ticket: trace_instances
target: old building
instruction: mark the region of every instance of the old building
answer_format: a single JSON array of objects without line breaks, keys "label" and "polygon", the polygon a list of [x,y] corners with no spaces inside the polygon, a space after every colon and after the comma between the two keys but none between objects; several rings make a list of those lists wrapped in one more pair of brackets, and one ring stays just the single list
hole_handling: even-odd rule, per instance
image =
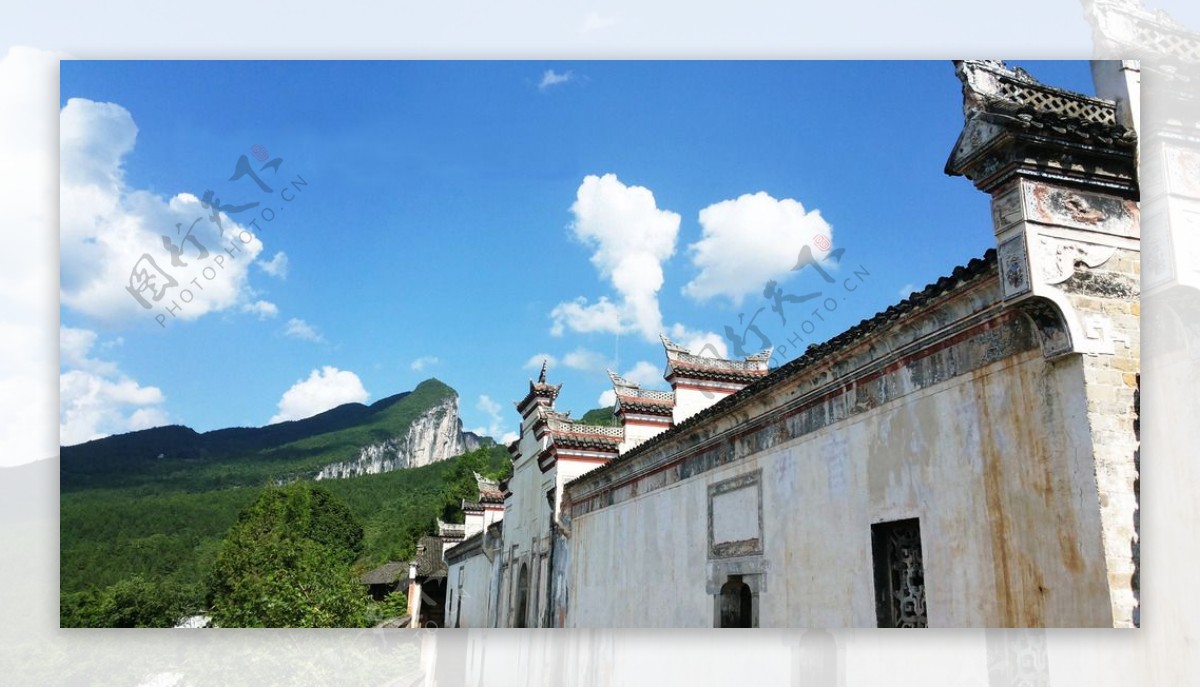
[{"label": "old building", "polygon": [[618,428],[580,424],[554,409],[559,389],[540,376],[517,407],[522,419],[502,519],[446,552],[457,607],[448,608],[450,625],[603,627],[806,626],[1108,627],[1134,625],[1138,603],[1137,519],[1140,247],[1135,127],[1137,100],[1127,78],[1097,79],[1109,100],[1058,90],[998,61],[955,62],[964,93],[964,127],[945,168],[990,196],[995,247],[906,299],[772,371],[769,352],[739,360],[714,360],[663,339],[670,392],[651,392],[613,375]]}]

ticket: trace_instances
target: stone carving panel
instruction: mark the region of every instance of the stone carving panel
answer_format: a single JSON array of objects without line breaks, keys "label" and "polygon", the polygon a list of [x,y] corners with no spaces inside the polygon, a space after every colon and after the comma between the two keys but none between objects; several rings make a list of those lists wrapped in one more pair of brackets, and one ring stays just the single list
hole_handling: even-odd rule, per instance
[{"label": "stone carving panel", "polygon": [[1099,267],[1109,260],[1116,251],[1115,247],[1063,240],[1044,236],[1038,238],[1039,252],[1040,278],[1045,284],[1054,285],[1065,281],[1074,275],[1076,265],[1081,263],[1091,268]]},{"label": "stone carving panel", "polygon": [[1137,207],[1136,202],[1096,193],[1085,192],[1039,183],[1023,182],[1024,213],[1027,219],[1044,224],[1080,229],[1118,236],[1135,237],[1139,236]]},{"label": "stone carving panel", "polygon": [[1028,293],[1031,289],[1026,249],[1024,235],[1020,234],[1002,242],[999,246],[998,253],[998,261],[1004,299],[1010,299]]},{"label": "stone carving panel", "polygon": [[1021,200],[1021,191],[1019,186],[1012,186],[1010,190],[993,197],[992,207],[994,228],[997,233],[1010,226],[1024,219]]}]

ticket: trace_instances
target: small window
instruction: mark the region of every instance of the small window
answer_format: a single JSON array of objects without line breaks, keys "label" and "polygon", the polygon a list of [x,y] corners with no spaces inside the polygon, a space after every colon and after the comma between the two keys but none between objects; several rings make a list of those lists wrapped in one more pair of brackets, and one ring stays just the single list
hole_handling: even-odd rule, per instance
[{"label": "small window", "polygon": [[875,595],[878,626],[888,628],[921,628],[928,627],[923,567],[922,545],[918,518],[872,525],[872,543],[874,563]]}]

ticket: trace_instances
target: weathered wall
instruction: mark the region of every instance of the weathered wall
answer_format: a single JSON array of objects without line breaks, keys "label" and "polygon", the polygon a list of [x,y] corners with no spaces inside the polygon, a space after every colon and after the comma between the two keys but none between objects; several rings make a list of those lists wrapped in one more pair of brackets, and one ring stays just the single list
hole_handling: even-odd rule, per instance
[{"label": "weathered wall", "polygon": [[1109,346],[1104,354],[1083,357],[1082,362],[1087,388],[1087,418],[1094,440],[1095,471],[1115,626],[1127,627],[1139,625],[1140,591],[1136,584],[1139,538],[1136,519],[1139,506],[1135,486],[1138,476],[1135,395],[1140,385],[1140,251],[1119,250],[1103,264],[1092,270],[1077,270],[1076,276],[1064,283],[1064,291],[1092,334],[1103,338]]},{"label": "weathered wall", "polygon": [[708,485],[757,470],[762,470],[763,556],[766,570],[759,617],[761,626],[870,627],[876,624],[873,596],[871,523],[918,516],[921,524],[930,626],[1111,626],[1091,469],[1077,450],[1086,440],[1085,417],[1064,417],[1064,408],[1082,407],[1078,362],[1046,363],[1036,349],[781,445],[658,491],[573,519],[570,622],[595,627],[662,626],[713,626],[713,599],[708,589]]},{"label": "weathered wall", "polygon": [[474,628],[489,627],[488,601],[491,584],[492,563],[480,553],[465,559],[449,567],[447,590],[453,592],[453,598],[448,597],[446,620],[446,627]]},{"label": "weathered wall", "polygon": [[[812,362],[795,374],[732,405],[726,404],[678,432],[569,486],[572,571],[567,626],[713,626],[715,594],[727,574],[754,574],[760,626],[869,627],[876,625],[871,524],[910,518],[920,519],[929,626],[1113,626],[1094,465],[1084,356],[1073,354],[1047,361],[1034,323],[1019,309],[1002,305],[995,267],[884,327],[860,335],[848,348]],[[753,509],[742,503],[715,523],[743,548],[714,554],[709,527],[712,485],[758,472],[762,525],[727,515]]]}]

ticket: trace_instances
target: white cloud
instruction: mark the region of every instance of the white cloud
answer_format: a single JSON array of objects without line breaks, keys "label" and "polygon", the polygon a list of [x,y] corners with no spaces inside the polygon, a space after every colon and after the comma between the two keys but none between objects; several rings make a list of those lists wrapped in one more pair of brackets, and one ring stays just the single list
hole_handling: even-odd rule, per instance
[{"label": "white cloud", "polygon": [[488,419],[488,425],[476,427],[471,431],[479,435],[492,437],[505,444],[509,443],[518,437],[517,433],[508,430],[502,414],[502,405],[491,399],[489,395],[484,394],[479,397],[475,408],[485,414]]},{"label": "white cloud", "polygon": [[[210,213],[193,193],[179,193],[167,200],[153,192],[129,187],[124,178],[123,161],[134,148],[138,130],[130,113],[119,105],[72,97],[60,113],[60,292],[62,305],[101,321],[116,322],[138,318],[193,319],[235,306],[248,298],[248,267],[262,250],[262,241],[222,213],[223,233],[209,218]],[[222,180],[225,170],[213,170],[215,183]],[[132,272],[153,277],[149,286]],[[142,304],[129,288],[140,287]]]},{"label": "white cloud", "polygon": [[0,53],[0,145],[4,160],[0,167],[0,203],[5,221],[0,236],[0,358],[0,447],[0,466],[15,465],[54,456],[60,441],[53,386],[44,383],[59,372],[55,359],[59,335],[55,327],[46,327],[46,316],[58,308],[58,201],[51,189],[57,188],[58,135],[56,118],[59,110],[59,60],[69,56],[19,46]]},{"label": "white cloud", "polygon": [[644,388],[664,387],[663,369],[656,365],[647,361],[639,361],[633,367],[622,374],[624,378],[635,383]]},{"label": "white cloud", "polygon": [[313,369],[308,378],[297,382],[283,394],[278,404],[278,411],[268,422],[272,424],[290,420],[307,418],[346,403],[364,403],[369,396],[357,375],[350,371],[344,371],[332,366],[325,366],[319,370]]},{"label": "white cloud", "polygon": [[586,16],[581,31],[583,33],[589,33],[606,29],[613,27],[617,22],[616,16],[603,16],[595,11],[591,11]]},{"label": "white cloud", "polygon": [[566,83],[573,79],[573,74],[569,71],[560,74],[551,69],[547,69],[543,74],[542,78],[538,86],[539,90],[545,90],[554,86]]},{"label": "white cloud", "polygon": [[598,405],[601,407],[607,407],[615,405],[615,391],[612,389],[607,389],[601,393],[597,401]]},{"label": "white cloud", "polygon": [[279,251],[268,261],[260,260],[255,263],[268,275],[282,279],[286,279],[288,274],[289,260],[285,252]]},{"label": "white cloud", "polygon": [[574,236],[594,250],[591,261],[603,278],[608,279],[620,297],[619,303],[603,297],[590,305],[585,297],[561,303],[552,310],[552,334],[560,335],[567,329],[579,332],[637,332],[649,341],[655,341],[663,327],[657,295],[663,284],[662,262],[674,253],[681,217],[676,213],[658,208],[652,192],[645,187],[624,185],[613,173],[602,176],[588,175],[577,190],[577,198],[571,208],[574,218],[571,228]]},{"label": "white cloud", "polygon": [[786,198],[778,201],[763,191],[708,206],[698,214],[703,238],[688,247],[693,264],[700,272],[684,288],[684,294],[702,302],[716,296],[725,296],[735,305],[740,305],[747,295],[762,293],[767,281],[785,279],[797,265],[801,250],[808,245],[815,260],[823,261],[832,249],[832,229],[817,210],[806,211],[800,202]]},{"label": "white cloud", "polygon": [[256,315],[261,320],[272,318],[277,316],[279,312],[278,307],[273,303],[263,300],[259,300],[252,303],[243,304],[241,311]]},{"label": "white cloud", "polygon": [[65,447],[109,435],[164,425],[169,422],[161,406],[166,400],[160,389],[152,386],[143,386],[119,370],[114,362],[95,359],[90,356],[97,339],[97,333],[86,329],[62,327],[60,331],[60,357],[64,371],[60,374],[59,441]]},{"label": "white cloud", "polygon": [[915,286],[911,283],[907,283],[901,288],[898,293],[902,299],[906,299],[910,297],[915,290]]},{"label": "white cloud", "polygon": [[562,359],[563,365],[573,369],[585,371],[602,371],[611,366],[611,361],[607,357],[600,353],[580,347],[565,355]]},{"label": "white cloud", "polygon": [[316,328],[303,320],[298,318],[293,318],[288,321],[285,331],[286,336],[313,342],[324,342],[323,336],[318,332]]},{"label": "white cloud", "polygon": [[692,353],[701,356],[712,358],[728,358],[729,354],[725,339],[719,335],[712,332],[692,330],[676,323],[671,329],[670,338],[678,344]]},{"label": "white cloud", "polygon": [[557,358],[547,353],[539,353],[530,357],[522,368],[533,370],[540,370],[544,362],[549,370],[554,368],[558,363]]},{"label": "white cloud", "polygon": [[441,360],[435,356],[424,356],[416,359],[410,364],[411,370],[419,372],[430,366],[437,365]]},{"label": "white cloud", "polygon": [[581,296],[572,301],[560,303],[550,312],[553,319],[551,330],[552,336],[561,336],[567,328],[575,332],[605,332],[620,333],[627,329],[622,323],[622,308],[611,302],[606,297],[602,297],[594,304],[589,305],[586,297]]}]

